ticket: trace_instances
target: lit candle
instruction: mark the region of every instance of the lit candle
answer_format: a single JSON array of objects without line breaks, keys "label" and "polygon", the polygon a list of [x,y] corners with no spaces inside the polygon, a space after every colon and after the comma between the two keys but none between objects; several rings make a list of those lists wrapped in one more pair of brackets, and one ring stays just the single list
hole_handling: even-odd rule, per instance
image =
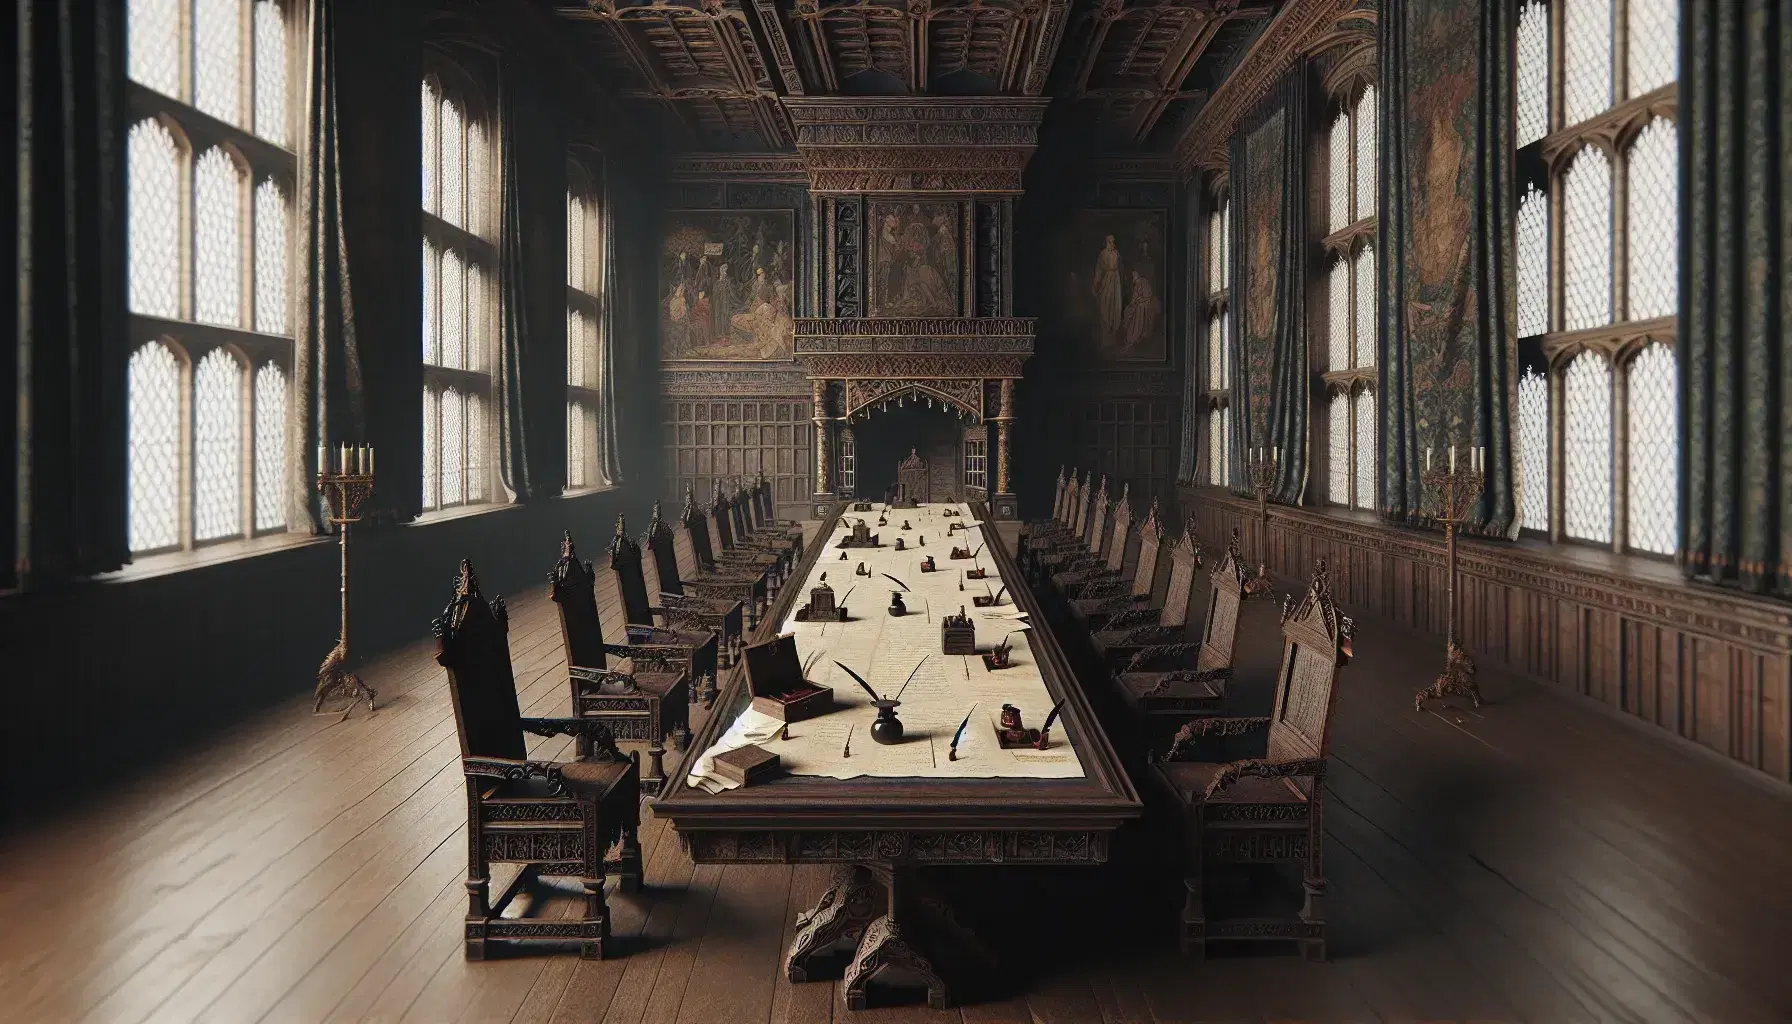
[{"label": "lit candle", "polygon": [[374,446],[368,445],[367,475],[372,476],[374,471]]},{"label": "lit candle", "polygon": [[327,447],[321,440],[318,446],[316,466],[317,472],[321,474],[327,471]]},{"label": "lit candle", "polygon": [[1456,455],[1454,445],[1451,445],[1449,449],[1449,468],[1450,472],[1454,473],[1456,469]]},{"label": "lit candle", "polygon": [[1279,463],[1280,453],[1280,449],[1277,445],[1274,449],[1273,461]]},{"label": "lit candle", "polygon": [[1432,467],[1432,449],[1429,445],[1425,450],[1425,469],[1428,473]]},{"label": "lit candle", "polygon": [[338,473],[346,474],[348,471],[348,445],[344,444],[339,447]]}]

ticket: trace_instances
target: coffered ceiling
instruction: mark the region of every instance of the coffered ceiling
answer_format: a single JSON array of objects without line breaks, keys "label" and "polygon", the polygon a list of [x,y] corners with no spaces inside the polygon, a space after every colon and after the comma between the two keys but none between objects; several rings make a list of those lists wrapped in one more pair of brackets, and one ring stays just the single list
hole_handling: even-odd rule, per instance
[{"label": "coffered ceiling", "polygon": [[782,96],[1048,96],[1055,100],[1052,117],[1107,152],[1166,152],[1273,13],[1279,0],[548,0],[588,55],[592,72],[645,118],[667,149],[681,152],[789,151],[796,137]]}]

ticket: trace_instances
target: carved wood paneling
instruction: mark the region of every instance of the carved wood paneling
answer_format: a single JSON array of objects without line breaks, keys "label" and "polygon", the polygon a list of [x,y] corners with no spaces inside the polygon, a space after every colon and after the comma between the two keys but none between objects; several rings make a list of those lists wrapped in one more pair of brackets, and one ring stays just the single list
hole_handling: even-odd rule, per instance
[{"label": "carved wood paneling", "polygon": [[[812,410],[806,382],[797,373],[793,389],[775,397],[710,390],[669,396],[665,402],[664,446],[668,498],[678,499],[689,486],[697,496],[711,494],[718,480],[729,486],[738,478],[752,479],[762,472],[772,483],[779,508],[793,514],[807,508],[813,484],[813,437]],[[665,374],[666,381],[682,383],[701,375],[689,371]]]},{"label": "carved wood paneling", "polygon": [[[1685,738],[1783,781],[1792,781],[1792,606],[1681,582],[1671,566],[1565,546],[1547,547],[1464,540],[1459,550],[1458,604],[1463,642],[1476,659],[1564,687]],[[1287,579],[1305,579],[1318,559],[1328,560],[1335,599],[1350,612],[1377,615],[1436,635],[1441,666],[1446,584],[1441,535],[1390,526],[1362,517],[1271,505],[1266,538],[1253,501],[1198,487],[1183,490],[1184,507],[1192,510],[1203,544],[1220,545],[1238,528],[1246,551],[1266,550],[1270,571]]]}]

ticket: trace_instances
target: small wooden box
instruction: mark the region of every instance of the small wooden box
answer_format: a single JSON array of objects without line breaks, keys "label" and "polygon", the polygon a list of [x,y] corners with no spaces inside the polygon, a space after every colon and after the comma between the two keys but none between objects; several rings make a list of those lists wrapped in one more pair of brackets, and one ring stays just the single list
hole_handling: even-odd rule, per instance
[{"label": "small wooden box", "polygon": [[716,755],[712,763],[712,771],[718,777],[746,786],[761,782],[781,773],[781,757],[755,744],[745,746]]},{"label": "small wooden box", "polygon": [[766,642],[746,647],[745,652],[748,685],[751,693],[753,709],[780,721],[796,722],[826,714],[834,709],[832,688],[819,686],[804,678],[793,635],[785,634]]}]

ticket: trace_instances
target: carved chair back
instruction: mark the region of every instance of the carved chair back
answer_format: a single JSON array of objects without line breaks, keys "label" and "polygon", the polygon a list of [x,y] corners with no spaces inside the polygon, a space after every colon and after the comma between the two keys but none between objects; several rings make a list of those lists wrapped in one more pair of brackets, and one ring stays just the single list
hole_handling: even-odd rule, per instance
[{"label": "carved chair back", "polygon": [[695,504],[692,494],[687,490],[685,507],[681,513],[679,525],[674,528],[674,543],[677,567],[682,579],[692,580],[714,563],[707,518]]},{"label": "carved chair back", "polygon": [[731,504],[733,531],[737,543],[742,542],[757,531],[752,505],[751,493],[743,484],[735,493]]},{"label": "carved chair back", "polygon": [[1105,569],[1118,574],[1122,569],[1129,544],[1132,521],[1132,510],[1130,502],[1130,484],[1123,486],[1122,496],[1111,508],[1111,527],[1105,545]]},{"label": "carved chair back", "polygon": [[471,562],[463,559],[454,596],[442,615],[431,624],[437,643],[436,661],[446,669],[462,756],[526,759],[526,746],[508,646],[508,615],[502,598],[488,602],[482,596]]},{"label": "carved chair back", "polygon": [[640,540],[642,571],[650,604],[657,604],[658,595],[664,592],[682,596],[684,591],[674,544],[674,533],[661,519],[660,506],[657,501],[653,507],[649,527]]},{"label": "carved chair back", "polygon": [[707,516],[710,546],[712,558],[733,549],[735,543],[731,529],[731,512],[728,500],[718,484],[715,496]]},{"label": "carved chair back", "polygon": [[618,531],[610,546],[607,564],[598,568],[595,591],[602,633],[618,644],[627,643],[628,624],[651,624],[650,607],[643,575],[640,548],[624,531],[624,525],[619,515]]},{"label": "carved chair back", "polygon": [[549,577],[551,598],[557,605],[567,666],[572,667],[605,668],[604,638],[595,591],[596,577],[592,563],[578,559],[570,532],[563,536],[560,557]]},{"label": "carved chair back", "polygon": [[1071,525],[1071,533],[1078,538],[1085,537],[1094,506],[1098,499],[1094,474],[1090,472],[1078,494]]},{"label": "carved chair back", "polygon": [[1210,596],[1201,638],[1201,646],[1197,661],[1197,670],[1231,667],[1235,651],[1238,617],[1247,579],[1244,563],[1240,554],[1238,536],[1236,530],[1223,558],[1210,574]]},{"label": "carved chair back", "polygon": [[1135,597],[1149,597],[1153,592],[1159,568],[1163,530],[1159,520],[1157,503],[1154,499],[1139,533],[1139,549],[1131,593]]},{"label": "carved chair back", "polygon": [[[1337,675],[1344,658],[1343,639],[1350,627],[1332,603],[1325,560],[1318,561],[1310,587],[1298,602],[1292,594],[1284,604],[1282,622],[1285,644],[1269,732],[1267,756],[1271,761],[1327,757]],[[1310,794],[1312,779],[1295,779]]]},{"label": "carved chair back", "polygon": [[756,489],[758,515],[762,525],[768,526],[773,524],[777,521],[775,498],[771,481],[765,478],[763,474],[759,477]]},{"label": "carved chair back", "polygon": [[1171,553],[1171,568],[1169,584],[1160,614],[1159,625],[1178,629],[1186,624],[1193,591],[1196,573],[1200,565],[1199,545],[1190,522]]},{"label": "carved chair back", "polygon": [[1066,492],[1066,467],[1061,464],[1054,488],[1054,503],[1052,513],[1052,520],[1061,522]]},{"label": "carved chair back", "polygon": [[1076,477],[1076,471],[1072,470],[1065,486],[1060,507],[1055,517],[1055,521],[1064,528],[1073,528],[1076,510],[1082,491],[1082,486]]},{"label": "carved chair back", "polygon": [[1084,550],[1099,554],[1102,546],[1106,539],[1105,532],[1112,510],[1112,504],[1108,497],[1107,479],[1105,475],[1101,478],[1101,484],[1091,504],[1082,528],[1082,541]]},{"label": "carved chair back", "polygon": [[911,449],[911,454],[898,466],[898,496],[900,500],[927,503],[930,499],[930,484],[927,463],[920,458],[916,450]]}]

